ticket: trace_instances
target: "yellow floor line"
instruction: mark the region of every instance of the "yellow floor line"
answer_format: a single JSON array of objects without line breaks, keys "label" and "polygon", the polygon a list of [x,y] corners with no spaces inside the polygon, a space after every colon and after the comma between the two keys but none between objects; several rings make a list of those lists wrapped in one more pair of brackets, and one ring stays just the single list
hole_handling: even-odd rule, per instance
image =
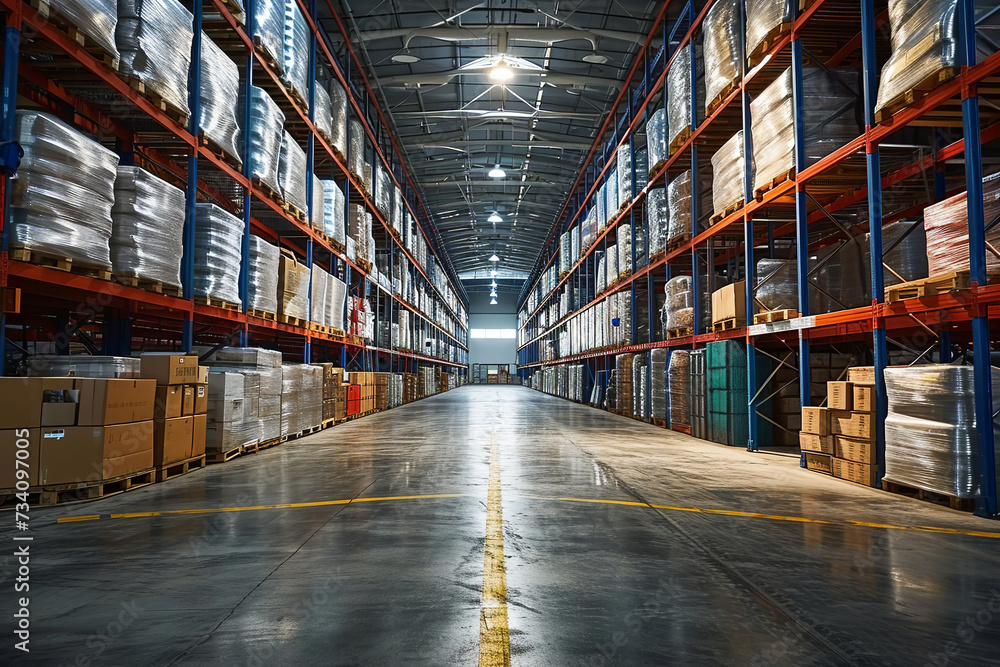
[{"label": "yellow floor line", "polygon": [[509,667],[511,663],[507,605],[507,593],[503,544],[503,528],[499,450],[494,432],[491,438],[491,456],[490,461],[482,595],[479,662],[480,667]]},{"label": "yellow floor line", "polygon": [[419,495],[346,499],[301,503],[294,503],[222,508],[207,508],[150,512],[121,513],[117,514],[73,516],[58,519],[56,523],[67,523],[108,519],[122,519],[177,515],[193,515],[215,513],[253,511],[275,509],[303,508],[371,502],[451,498],[461,497],[461,494],[432,494],[428,495]]}]

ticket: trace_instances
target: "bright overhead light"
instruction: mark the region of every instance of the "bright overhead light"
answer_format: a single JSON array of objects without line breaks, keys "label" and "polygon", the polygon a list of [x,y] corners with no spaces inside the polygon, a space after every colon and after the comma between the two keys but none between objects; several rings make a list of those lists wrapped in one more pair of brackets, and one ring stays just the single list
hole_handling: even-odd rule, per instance
[{"label": "bright overhead light", "polygon": [[497,284],[495,280],[494,279],[491,283],[491,286],[494,290],[497,286]]},{"label": "bright overhead light", "polygon": [[500,261],[500,258],[495,254],[493,254],[489,259],[488,261],[492,262],[496,262]]},{"label": "bright overhead light", "polygon": [[398,63],[406,64],[410,64],[418,62],[421,60],[418,56],[411,54],[408,51],[403,53],[399,53],[392,56],[391,60]]},{"label": "bright overhead light", "polygon": [[496,298],[493,298],[490,303],[490,305],[497,305],[497,301]]},{"label": "bright overhead light", "polygon": [[604,64],[609,60],[608,57],[597,53],[586,54],[582,59],[583,61],[592,64]]},{"label": "bright overhead light", "polygon": [[491,278],[495,278],[496,276],[496,272],[495,270],[491,270]]},{"label": "bright overhead light", "polygon": [[487,173],[490,178],[506,178],[506,172],[497,165]]},{"label": "bright overhead light", "polygon": [[[497,223],[504,222],[502,218],[497,212],[493,212],[490,217],[486,220],[491,223]],[[497,260],[490,260],[493,261],[499,261]]]},{"label": "bright overhead light", "polygon": [[502,83],[511,80],[513,77],[513,70],[504,61],[500,61],[497,65],[492,68],[489,75],[491,79]]},{"label": "bright overhead light", "polygon": [[496,298],[497,297],[497,293],[495,289],[491,291],[490,295],[492,298]]}]

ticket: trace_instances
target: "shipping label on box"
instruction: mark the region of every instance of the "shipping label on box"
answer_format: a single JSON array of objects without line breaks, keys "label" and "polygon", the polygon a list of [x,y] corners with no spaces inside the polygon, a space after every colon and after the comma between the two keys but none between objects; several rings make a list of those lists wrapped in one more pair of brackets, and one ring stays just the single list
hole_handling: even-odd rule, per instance
[{"label": "shipping label on box", "polygon": [[819,435],[828,435],[830,431],[829,409],[824,407],[802,407],[802,431],[808,433]]},{"label": "shipping label on box", "polygon": [[827,474],[833,475],[832,458],[830,455],[816,452],[805,451],[806,465],[807,469]]},{"label": "shipping label on box", "polygon": [[194,394],[194,415],[203,415],[207,413],[208,397],[208,389],[206,384],[198,384],[193,386]]},{"label": "shipping label on box", "polygon": [[834,456],[838,458],[866,464],[871,464],[875,463],[874,451],[875,447],[873,442],[866,440],[858,440],[841,436],[834,436]]},{"label": "shipping label on box", "polygon": [[840,381],[831,381],[827,383],[828,401],[828,407],[833,410],[851,410],[853,402],[853,383]]},{"label": "shipping label on box", "polygon": [[803,432],[799,434],[799,445],[801,450],[806,451],[813,451],[834,455],[834,445],[832,436],[822,436]]},{"label": "shipping label on box", "polygon": [[86,426],[112,425],[152,420],[154,416],[157,394],[155,381],[146,379],[142,380],[124,379],[94,379],[82,378],[76,380],[76,386],[80,391],[80,409],[77,425]]},{"label": "shipping label on box", "polygon": [[831,414],[831,432],[836,435],[841,435],[851,438],[866,440],[871,440],[874,436],[874,419],[871,413],[836,411]]},{"label": "shipping label on box", "polygon": [[143,354],[141,358],[141,374],[143,378],[156,380],[157,384],[164,385],[193,383],[199,382],[203,372],[198,365],[198,357],[193,355],[173,354]]},{"label": "shipping label on box", "polygon": [[876,408],[875,395],[875,389],[874,385],[853,385],[853,411],[874,413]]},{"label": "shipping label on box", "polygon": [[833,467],[833,474],[835,477],[870,487],[875,487],[877,471],[876,466],[837,458],[832,459]]},{"label": "shipping label on box", "polygon": [[871,385],[875,384],[875,370],[873,366],[867,366],[863,367],[852,367],[848,369],[848,381],[857,384],[867,384]]}]

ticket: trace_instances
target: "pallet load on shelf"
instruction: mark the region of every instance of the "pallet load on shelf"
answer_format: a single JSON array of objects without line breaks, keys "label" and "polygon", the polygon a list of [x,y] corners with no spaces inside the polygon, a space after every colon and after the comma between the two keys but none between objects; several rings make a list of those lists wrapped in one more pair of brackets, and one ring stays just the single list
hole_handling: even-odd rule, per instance
[{"label": "pallet load on shelf", "polygon": [[572,265],[570,232],[567,231],[560,236],[558,262],[559,275],[567,273]]},{"label": "pallet load on shelf", "polygon": [[242,146],[240,124],[236,115],[241,86],[239,67],[202,31],[200,83],[200,102],[198,118],[198,127],[214,149],[220,150],[242,168]]},{"label": "pallet load on shelf", "polygon": [[367,167],[366,150],[366,135],[362,124],[357,118],[350,118],[348,125],[348,168],[352,175],[360,181],[366,193],[370,195],[370,182],[365,182],[365,174]]},{"label": "pallet load on shelf", "polygon": [[633,195],[633,157],[630,142],[627,142],[617,148],[617,157],[616,161],[617,177],[617,198],[620,209],[624,207],[631,202]]},{"label": "pallet load on shelf", "polygon": [[[974,370],[972,366],[932,364],[885,369],[885,379],[888,398],[888,414],[885,424],[885,472],[884,481],[960,499],[974,498],[980,491],[979,438],[976,422]],[[1000,408],[1000,370],[992,368],[993,414]],[[993,424],[994,438],[1000,438],[1000,425],[994,417]],[[992,474],[1000,473],[1000,465]]]},{"label": "pallet load on shelf", "polygon": [[[155,383],[153,455],[153,466],[161,471],[157,481],[167,474],[167,469],[181,463],[204,456],[206,451],[208,396],[208,368],[199,366],[198,356],[170,353],[146,353],[140,357],[142,377]],[[130,387],[124,386],[124,391],[131,391]]]},{"label": "pallet load on shelf", "polygon": [[[713,179],[712,183],[713,205],[715,216],[721,216],[744,200],[745,196],[744,130],[740,130],[727,141],[712,157]],[[751,165],[751,178],[753,178],[753,165]]]},{"label": "pallet load on shelf", "polygon": [[391,221],[392,228],[399,234],[401,234],[403,225],[405,207],[405,198],[401,189],[397,185],[393,191],[393,197]]},{"label": "pallet load on shelf", "polygon": [[335,368],[333,363],[320,363],[315,365],[322,368],[322,394],[323,398],[322,409],[322,419],[325,427],[330,420],[336,420],[336,408],[338,391],[342,377],[342,369]]},{"label": "pallet load on shelf", "polygon": [[11,211],[10,246],[84,266],[110,270],[111,266],[109,245],[113,230],[112,211],[118,156],[52,116],[32,111],[17,110],[15,140],[24,151],[16,179],[11,181]]},{"label": "pallet load on shelf", "polygon": [[[928,277],[928,251],[924,220],[901,220],[885,225],[882,230],[882,248],[892,248],[883,252],[883,285],[887,287],[900,283],[922,279]],[[864,259],[866,270],[870,265],[870,234],[865,233],[863,243]],[[962,224],[967,225],[964,215],[965,199],[962,200],[963,215]],[[967,248],[967,235],[968,231],[966,226],[966,241],[963,247]],[[949,252],[953,251],[954,245],[949,245]],[[963,242],[957,239],[948,244]],[[987,252],[988,261],[992,254]],[[925,220],[928,215],[925,208]]]},{"label": "pallet load on shelf", "polygon": [[119,166],[114,188],[115,204],[111,211],[112,229],[110,244],[112,270],[116,276],[177,288],[181,286],[180,268],[184,218],[185,197],[184,192],[139,167]]},{"label": "pallet load on shelf", "polygon": [[304,215],[307,211],[306,183],[307,161],[306,154],[289,132],[285,130],[283,134],[279,152],[278,183],[281,196],[284,202],[294,207]]},{"label": "pallet load on shelf", "polygon": [[[692,46],[690,43],[675,53],[667,78],[667,129],[666,138],[668,151],[675,151],[690,134],[692,128],[691,69]],[[704,60],[702,56],[702,49],[699,47],[694,50],[696,73],[696,97],[694,110],[700,123],[703,118],[705,92],[704,83]]]},{"label": "pallet load on shelf", "polygon": [[793,102],[792,68],[787,69],[751,102],[752,130],[755,169],[754,184],[755,192],[785,180],[791,170],[810,166],[859,135],[861,131],[855,116],[858,99],[856,88],[857,70],[843,68],[833,70],[817,67],[804,67],[802,77],[804,113],[805,165],[795,165],[796,142],[795,117]]},{"label": "pallet load on shelf", "polygon": [[331,137],[332,147],[345,163],[349,155],[348,138],[348,97],[341,83],[335,78],[331,78],[328,89],[330,100],[330,106],[332,114]]},{"label": "pallet load on shelf", "polygon": [[68,23],[99,46],[117,62],[120,55],[117,48],[115,36],[118,20],[118,8],[116,0],[49,0],[50,14],[52,10]]},{"label": "pallet load on shelf", "polygon": [[746,310],[746,302],[745,281],[741,280],[724,286],[712,292],[711,301],[711,321],[713,325],[724,324],[723,329],[732,329],[741,328],[747,325]]},{"label": "pallet load on shelf", "polygon": [[310,225],[315,229],[321,231],[325,231],[325,201],[324,192],[321,179],[313,174],[311,193],[309,196],[310,207],[309,212]]},{"label": "pallet load on shelf", "polygon": [[616,393],[617,409],[620,414],[631,414],[634,402],[633,393],[637,388],[633,386],[633,365],[634,359],[632,354],[620,354],[615,356],[616,382]]},{"label": "pallet load on shelf", "polygon": [[327,326],[337,329],[341,331],[346,331],[345,322],[345,308],[347,293],[347,285],[341,280],[333,275],[329,275],[327,280],[326,311]]},{"label": "pallet load on shelf", "polygon": [[662,107],[653,111],[646,125],[646,144],[648,155],[648,172],[650,176],[657,170],[666,163],[668,157],[667,126],[667,110]]},{"label": "pallet load on shelf", "polygon": [[772,46],[775,37],[789,30],[793,15],[792,10],[793,0],[746,0],[746,50],[749,68],[755,66],[762,58],[764,52]]},{"label": "pallet load on shelf", "polygon": [[614,244],[610,244],[606,246],[605,262],[606,264],[606,287],[618,282],[619,276],[619,259],[618,242]]},{"label": "pallet load on shelf", "polygon": [[620,203],[618,199],[619,192],[618,187],[618,166],[615,162],[610,168],[604,185],[605,201],[605,208],[607,219],[609,225],[616,217],[620,207]]},{"label": "pallet load on shelf", "polygon": [[[962,63],[959,46],[961,14],[958,0],[890,0],[888,13],[891,32],[892,54],[881,71],[875,110],[877,114],[885,110],[888,114],[914,101],[911,97],[914,91],[925,91],[957,75]],[[996,47],[980,36],[980,30],[989,26],[996,27],[1000,19],[994,14],[987,18],[996,7],[994,0],[974,0],[977,23],[976,48],[977,63],[994,53]]]},{"label": "pallet load on shelf", "polygon": [[[280,194],[281,190],[279,182],[279,163],[284,133],[285,116],[281,110],[265,91],[255,86],[251,86],[250,99],[251,108],[250,155],[250,169],[251,177],[267,186],[272,192]],[[256,24],[260,27],[260,16]],[[245,102],[241,96],[241,103]]]},{"label": "pallet load on shelf", "polygon": [[346,199],[343,191],[335,181],[331,180],[321,180],[323,194],[324,208],[324,232],[328,237],[341,246],[346,244],[346,227],[345,223],[346,213]]},{"label": "pallet load on shelf", "polygon": [[311,268],[310,295],[309,307],[310,313],[308,318],[310,322],[322,326],[330,326],[328,319],[328,282],[331,276],[323,269],[318,264],[314,263]]},{"label": "pallet load on shelf", "polygon": [[737,0],[719,0],[712,5],[705,17],[703,24],[703,44],[705,79],[705,112],[707,116],[738,83],[742,75],[742,64],[744,56],[743,41],[743,32],[741,24],[741,3]]},{"label": "pallet load on shelf", "polygon": [[647,407],[647,398],[649,390],[647,371],[647,357],[644,353],[634,354],[632,367],[633,371],[632,385],[634,389],[632,413],[633,416],[644,420],[648,418]]},{"label": "pallet load on shelf", "polygon": [[650,418],[656,421],[663,421],[667,420],[666,369],[668,351],[664,348],[657,348],[650,351],[651,383],[649,387],[651,399],[651,407]]},{"label": "pallet load on shelf", "polygon": [[633,171],[635,179],[635,184],[634,188],[637,193],[645,188],[648,184],[648,149],[644,146],[635,150]]},{"label": "pallet load on shelf", "polygon": [[656,188],[649,191],[646,198],[646,211],[649,240],[649,254],[651,258],[666,250],[668,224],[667,205],[667,190],[663,188]]},{"label": "pallet load on shelf", "polygon": [[[374,316],[369,299],[351,296],[348,300],[348,333],[362,338],[369,343],[373,340],[374,334]],[[417,350],[423,352],[426,350]]]},{"label": "pallet load on shelf", "polygon": [[323,419],[323,367],[307,364],[283,364],[281,368],[282,375],[281,388],[281,421],[280,432],[281,436],[297,435],[303,432],[321,426]]},{"label": "pallet load on shelf", "polygon": [[364,205],[352,204],[348,207],[347,224],[347,234],[354,242],[358,258],[367,261],[368,256],[373,253],[374,248],[368,244],[372,241],[372,215]]},{"label": "pallet load on shelf", "polygon": [[276,69],[276,74],[281,75],[284,67],[283,54],[284,25],[285,21],[285,6],[288,0],[257,0],[254,9],[254,28],[252,36],[254,42],[262,51],[271,67]]},{"label": "pallet load on shelf", "polygon": [[667,282],[664,288],[667,298],[661,314],[661,318],[663,330],[680,334],[692,329],[694,325],[694,300],[692,286],[692,278],[688,276],[678,276]]},{"label": "pallet load on shelf", "polygon": [[120,54],[119,73],[139,81],[148,92],[153,92],[186,118],[190,116],[188,101],[188,83],[193,32],[193,17],[178,0],[118,0],[118,21],[115,33],[117,47]]},{"label": "pallet load on shelf", "polygon": [[437,372],[434,367],[423,367],[419,369],[420,381],[420,385],[423,390],[422,394],[424,397],[433,395],[438,392],[438,383]]},{"label": "pallet load on shelf", "polygon": [[301,262],[288,250],[282,250],[279,264],[277,289],[280,300],[278,314],[287,319],[288,318],[306,321],[308,316],[310,269],[305,263]]},{"label": "pallet load on shelf", "polygon": [[[963,193],[927,207],[924,211],[924,226],[926,233],[927,257],[929,276],[955,271],[970,271],[967,193]],[[985,223],[989,225],[1000,216],[1000,172],[983,179],[984,215]],[[1000,226],[995,225],[985,231],[986,251],[986,268],[988,273],[1000,273],[1000,260],[989,247],[1000,250]]]},{"label": "pallet load on shelf", "polygon": [[278,278],[281,253],[278,247],[269,243],[258,236],[251,235],[250,240],[248,302],[248,311],[259,311],[267,313],[278,314]]},{"label": "pallet load on shelf", "polygon": [[[673,249],[691,237],[693,232],[692,217],[692,192],[691,171],[687,170],[668,183],[666,191],[666,238],[665,242],[668,249]],[[700,221],[711,205],[712,194],[707,187],[701,187],[700,192],[698,205]],[[707,183],[710,178],[708,171],[703,169],[700,179],[701,184]],[[699,234],[704,228],[703,222],[699,222],[698,230]]]},{"label": "pallet load on shelf", "polygon": [[282,52],[281,53],[283,69],[281,80],[291,87],[292,91],[296,93],[305,110],[308,111],[309,91],[310,29],[303,14],[295,0],[285,0],[283,10]]},{"label": "pallet load on shelf", "polygon": [[690,410],[688,402],[689,390],[690,360],[690,353],[685,350],[674,349],[670,356],[667,378],[668,402],[671,428],[690,428]]},{"label": "pallet load on shelf", "polygon": [[[865,250],[868,246],[863,237],[855,237],[848,241],[843,239],[809,254],[810,279],[809,306],[811,314],[831,312],[868,305],[871,299],[870,271],[866,269],[866,255]],[[757,262],[757,281],[759,286],[755,296],[758,302],[769,311],[798,309],[797,261],[789,259],[763,259]]]},{"label": "pallet load on shelf", "polygon": [[618,273],[616,277],[624,275],[631,275],[633,269],[632,262],[633,258],[632,247],[632,226],[630,221],[624,221],[619,224],[617,230],[617,235],[618,239],[617,244],[618,257],[617,266]]},{"label": "pallet load on shelf", "polygon": [[195,221],[194,274],[193,294],[197,297],[225,302],[232,305],[240,305],[239,285],[242,239],[244,226],[243,221],[211,203],[198,203],[196,207]]},{"label": "pallet load on shelf", "polygon": [[389,173],[384,167],[381,161],[376,161],[375,168],[375,206],[377,211],[382,215],[383,219],[389,219],[392,212],[393,183]]},{"label": "pallet load on shelf", "polygon": [[[314,97],[314,122],[318,132],[323,137],[329,142],[333,134],[333,112],[332,105],[327,83],[322,82],[328,80],[327,75],[323,74],[323,79],[319,79],[319,73],[315,82]],[[319,69],[325,72],[325,67],[319,65]],[[317,145],[317,155],[319,152],[319,148]]]},{"label": "pallet load on shelf", "polygon": [[708,412],[708,388],[707,359],[706,348],[689,351],[688,366],[689,370],[688,381],[688,405],[690,420],[690,434],[694,437],[705,440],[710,440],[710,434]]},{"label": "pallet load on shelf", "polygon": [[28,365],[28,375],[34,377],[71,377],[137,379],[141,378],[141,362],[139,358],[131,357],[76,355],[37,355],[32,357]]}]

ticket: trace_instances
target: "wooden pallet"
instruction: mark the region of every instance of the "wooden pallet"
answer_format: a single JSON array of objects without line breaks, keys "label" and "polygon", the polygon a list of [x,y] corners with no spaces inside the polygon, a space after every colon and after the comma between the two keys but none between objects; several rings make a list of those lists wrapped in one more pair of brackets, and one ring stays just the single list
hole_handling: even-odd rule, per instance
[{"label": "wooden pallet", "polygon": [[745,322],[736,318],[730,318],[714,323],[712,326],[712,332],[722,332],[730,330],[734,330],[745,326]]},{"label": "wooden pallet", "polygon": [[673,252],[690,241],[692,237],[690,233],[686,233],[674,237],[667,241],[667,252]]},{"label": "wooden pallet", "polygon": [[277,314],[270,312],[256,309],[252,309],[247,312],[251,315],[260,319],[271,321],[277,321]]},{"label": "wooden pallet", "polygon": [[307,320],[283,314],[278,314],[277,317],[279,322],[292,326],[296,326],[304,328],[308,328],[309,324]]},{"label": "wooden pallet", "polygon": [[245,10],[234,0],[223,0],[223,4],[229,11],[240,25],[245,25]]},{"label": "wooden pallet", "polygon": [[58,7],[53,6],[48,0],[31,0],[30,6],[37,13],[79,45],[86,51],[99,60],[109,69],[115,71],[119,69],[120,62],[119,58],[107,52],[104,47],[96,43],[94,39],[79,30],[70,20],[59,13]]},{"label": "wooden pallet", "polygon": [[748,61],[751,68],[755,67],[763,60],[766,55],[785,34],[791,31],[792,23],[783,23],[773,28],[761,42],[752,50],[748,56]]},{"label": "wooden pallet", "polygon": [[344,330],[330,327],[330,335],[337,338],[346,338],[346,333]]},{"label": "wooden pallet", "polygon": [[795,175],[796,171],[794,167],[793,167],[772,178],[769,182],[760,187],[755,189],[755,199],[759,201],[763,199],[764,194],[785,182],[792,179]]},{"label": "wooden pallet", "polygon": [[182,297],[182,288],[169,285],[164,285],[162,282],[146,280],[133,275],[115,273],[113,276],[114,281],[120,284],[156,293],[177,297]]},{"label": "wooden pallet", "polygon": [[955,510],[968,512],[975,510],[975,499],[971,498],[960,498],[921,489],[883,480],[883,489],[891,493],[902,495],[948,507]]},{"label": "wooden pallet", "polygon": [[366,272],[370,272],[372,268],[372,264],[367,260],[359,258],[356,263],[359,267]]},{"label": "wooden pallet", "polygon": [[[154,469],[150,468],[139,472],[99,481],[86,481],[73,483],[30,487],[28,491],[28,504],[32,506],[51,506],[66,503],[97,500],[155,483]],[[0,506],[7,506],[19,501],[16,489],[0,489]]]},{"label": "wooden pallet", "polygon": [[735,203],[728,205],[723,212],[714,214],[710,220],[710,226],[715,224],[744,207],[744,201],[742,198]]},{"label": "wooden pallet", "polygon": [[157,92],[146,86],[145,82],[132,76],[121,73],[118,75],[128,83],[131,88],[141,94],[163,113],[173,120],[179,125],[186,128],[190,117],[190,113],[177,107],[169,101],[165,99]]},{"label": "wooden pallet", "polygon": [[667,339],[673,339],[687,337],[693,335],[693,330],[689,327],[681,327],[679,328],[675,328],[667,329]]},{"label": "wooden pallet", "polygon": [[229,310],[238,311],[240,310],[240,305],[236,304],[208,296],[196,295],[194,298],[194,302],[198,304]]},{"label": "wooden pallet", "polygon": [[690,435],[691,433],[691,429],[690,425],[678,424],[671,426],[671,430],[685,434]]},{"label": "wooden pallet", "polygon": [[20,261],[79,275],[110,281],[112,276],[111,271],[105,268],[99,268],[83,266],[72,258],[58,256],[38,250],[15,246],[10,249],[9,256],[10,260]]},{"label": "wooden pallet", "polygon": [[256,176],[252,176],[252,184],[256,187],[263,191],[264,194],[273,201],[283,206],[283,203],[280,192],[276,191],[268,184]]},{"label": "wooden pallet", "polygon": [[309,322],[309,329],[317,333],[321,333],[326,335],[330,335],[331,328],[325,325],[313,322]]},{"label": "wooden pallet", "polygon": [[732,81],[723,88],[721,92],[706,106],[707,116],[711,116],[714,112],[723,102],[738,86],[739,81]]},{"label": "wooden pallet", "polygon": [[204,131],[200,131],[199,136],[199,142],[202,147],[219,159],[227,164],[235,170],[242,171],[242,162],[240,158],[232,155],[225,149],[219,146],[209,138],[204,135]]},{"label": "wooden pallet", "polygon": [[206,461],[210,464],[214,464],[227,462],[239,456],[243,453],[245,446],[239,446],[226,452],[208,452],[206,455]]},{"label": "wooden pallet", "polygon": [[686,126],[670,143],[668,150],[668,155],[673,156],[690,137],[692,133],[692,129],[690,126]]},{"label": "wooden pallet", "polygon": [[652,424],[658,427],[666,429],[668,427],[667,424],[667,420],[653,419]]},{"label": "wooden pallet", "polygon": [[253,41],[254,49],[258,56],[271,68],[275,70],[275,74],[279,74],[283,68],[277,61],[275,55],[270,53],[265,46],[259,36],[254,36]]},{"label": "wooden pallet", "polygon": [[945,273],[914,281],[893,285],[886,288],[885,299],[888,304],[911,298],[921,298],[958,290],[971,289],[970,271],[959,271]]},{"label": "wooden pallet", "polygon": [[305,212],[304,212],[292,204],[286,202],[282,202],[282,209],[289,215],[297,219],[301,222],[306,222],[308,218]]},{"label": "wooden pallet", "polygon": [[322,426],[323,430],[334,426],[337,422],[336,418],[332,418],[323,420]]},{"label": "wooden pallet", "polygon": [[797,318],[799,315],[798,311],[790,309],[767,311],[755,314],[753,320],[754,324],[772,323],[773,322]]},{"label": "wooden pallet", "polygon": [[888,120],[899,111],[919,101],[940,85],[958,76],[961,70],[956,67],[946,67],[932,73],[920,81],[912,88],[901,93],[882,106],[875,114],[876,123],[881,124]]},{"label": "wooden pallet", "polygon": [[259,442],[256,446],[255,451],[259,451],[267,449],[284,443],[288,441],[288,435],[284,436],[281,436],[263,441]]},{"label": "wooden pallet", "polygon": [[205,467],[207,463],[207,456],[203,453],[202,455],[166,465],[155,469],[155,481],[158,483],[174,478]]}]

